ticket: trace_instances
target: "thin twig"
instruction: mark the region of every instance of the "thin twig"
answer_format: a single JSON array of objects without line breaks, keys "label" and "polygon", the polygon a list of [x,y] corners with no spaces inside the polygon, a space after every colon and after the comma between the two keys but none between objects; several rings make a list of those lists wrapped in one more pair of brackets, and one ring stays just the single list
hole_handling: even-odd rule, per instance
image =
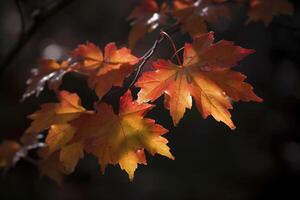
[{"label": "thin twig", "polygon": [[165,35],[168,39],[171,44],[172,47],[174,51],[174,55],[176,55],[177,61],[179,65],[182,65],[181,59],[180,59],[178,54],[177,53],[176,54],[177,50],[176,46],[173,40],[169,35],[169,34],[163,31],[161,31],[161,34]]},{"label": "thin twig", "polygon": [[155,49],[156,51],[158,45],[164,40],[164,35],[160,34],[158,38],[155,41],[153,45],[146,53],[142,58],[142,60],[138,66],[135,71],[135,75],[128,87],[129,88],[131,88],[133,86],[137,79],[143,67],[152,56],[155,52]]},{"label": "thin twig", "polygon": [[184,50],[184,46],[182,47],[175,52],[174,53],[171,58],[172,61],[175,56],[178,57],[178,53],[183,50]]},{"label": "thin twig", "polygon": [[138,78],[142,69],[147,62],[153,55],[156,51],[159,44],[162,43],[165,38],[165,35],[160,33],[163,31],[169,35],[171,35],[177,32],[178,32],[179,27],[179,23],[175,23],[164,30],[161,30],[161,31],[157,38],[153,43],[153,44],[150,48],[144,55],[140,57],[140,61],[138,66],[137,66],[135,70],[131,75],[131,76],[134,75],[133,79],[131,80],[129,84],[126,84],[129,86],[123,86],[122,88],[115,90],[111,90],[104,96],[96,102],[96,104],[106,99],[106,100],[111,96],[114,94],[119,93],[117,92],[122,93],[126,91],[132,87],[134,85]]},{"label": "thin twig", "polygon": [[163,41],[164,37],[165,36],[160,34],[159,36],[154,42],[152,46],[140,59],[140,63],[133,73],[134,73],[134,76],[132,80],[128,86],[125,86],[120,89],[116,90],[111,90],[104,96],[100,99],[98,100],[96,104],[97,104],[103,100],[108,98],[110,96],[116,93],[121,91],[125,92],[126,91],[133,86],[137,79],[143,67],[146,63],[151,57],[154,53],[158,45]]},{"label": "thin twig", "polygon": [[40,13],[35,16],[34,17],[34,21],[31,26],[27,30],[22,32],[19,37],[16,43],[15,44],[4,58],[1,64],[0,65],[0,76],[2,75],[5,70],[19,53],[27,43],[37,31],[44,23],[47,19],[55,14],[67,6],[75,0],[61,0],[56,3],[57,4],[53,4],[48,8],[44,8]]},{"label": "thin twig", "polygon": [[[129,89],[130,88],[134,85],[143,67],[152,56],[155,52],[158,46],[165,38],[166,35],[172,41],[173,49],[174,47],[176,52],[176,48],[175,45],[173,41],[170,37],[170,34],[172,34],[178,30],[180,24],[176,23],[174,24],[165,30],[161,30],[159,35],[157,39],[154,42],[151,48],[141,57],[141,61],[137,68],[136,67],[135,75],[133,79],[127,88]],[[178,56],[178,60],[180,64],[180,60]],[[167,33],[168,32],[170,33]]]}]

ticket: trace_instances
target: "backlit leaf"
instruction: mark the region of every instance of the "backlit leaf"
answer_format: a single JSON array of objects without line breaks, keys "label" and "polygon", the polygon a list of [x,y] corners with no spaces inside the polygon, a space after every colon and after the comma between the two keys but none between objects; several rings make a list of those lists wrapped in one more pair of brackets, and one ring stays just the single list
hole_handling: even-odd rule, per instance
[{"label": "backlit leaf", "polygon": [[174,125],[177,125],[184,114],[186,109],[192,108],[192,96],[194,98],[197,108],[205,119],[211,114],[217,121],[221,121],[228,125],[231,129],[235,128],[228,109],[233,109],[229,97],[237,101],[241,100],[246,101],[254,101],[261,102],[262,100],[253,93],[252,86],[244,82],[245,76],[238,72],[232,71],[230,68],[236,65],[238,61],[242,60],[246,56],[254,52],[235,45],[230,41],[220,41],[214,45],[214,38],[212,32],[199,36],[195,38],[192,44],[186,43],[184,49],[184,58],[183,65],[178,65],[174,64],[170,61],[164,60],[159,60],[153,63],[153,67],[155,71],[146,72],[142,74],[141,78],[137,81],[136,86],[141,88],[138,97],[138,102],[142,103],[150,101],[152,102],[162,95],[165,94],[165,107],[170,110],[170,114],[173,119]]},{"label": "backlit leaf", "polygon": [[139,104],[132,100],[131,93],[129,90],[120,100],[120,109],[119,114],[114,114],[112,107],[104,103],[98,104],[97,107],[97,113],[93,114],[84,114],[72,124],[79,129],[78,130],[75,137],[77,141],[83,141],[85,150],[90,153],[94,154],[98,159],[103,173],[108,164],[119,164],[121,168],[127,172],[131,180],[133,179],[135,170],[139,164],[146,164],[144,149],[153,155],[156,153],[167,157],[171,159],[174,159],[167,145],[168,140],[161,136],[168,131],[160,125],[156,124],[154,120],[148,118],[144,118],[144,115],[154,107],[150,104]]}]

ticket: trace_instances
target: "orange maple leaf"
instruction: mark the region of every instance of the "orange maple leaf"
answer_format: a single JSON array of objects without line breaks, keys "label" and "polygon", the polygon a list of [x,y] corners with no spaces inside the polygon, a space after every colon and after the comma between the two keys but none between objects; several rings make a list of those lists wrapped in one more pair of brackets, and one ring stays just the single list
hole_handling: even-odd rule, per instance
[{"label": "orange maple leaf", "polygon": [[242,81],[247,77],[240,73],[229,69],[235,65],[246,56],[254,52],[254,51],[235,46],[231,41],[220,41],[214,45],[214,35],[212,31],[210,33],[201,35],[195,38],[192,44],[186,43],[184,49],[184,61],[182,65],[173,64],[171,61],[159,60],[153,63],[154,71],[147,72],[143,73],[139,80],[137,81],[136,86],[142,88],[138,94],[138,102],[143,102],[154,101],[163,94],[165,95],[165,107],[170,110],[174,125],[176,125],[184,115],[186,108],[192,108],[192,98],[193,96],[198,109],[204,118],[211,115],[218,121],[221,121],[228,125],[231,129],[235,128],[228,109],[233,109],[229,97],[236,101],[242,100],[245,101],[255,101],[259,102],[263,100],[256,96],[252,90],[252,86]]},{"label": "orange maple leaf", "polygon": [[65,169],[63,163],[60,161],[58,152],[55,153],[50,155],[51,156],[46,157],[43,159],[38,161],[37,164],[39,171],[42,176],[46,176],[53,180],[54,181],[59,184],[62,182],[64,175],[69,174]]},{"label": "orange maple leaf", "polygon": [[259,20],[263,21],[265,25],[266,25],[270,24],[274,16],[280,15],[281,14],[292,15],[294,11],[294,8],[292,4],[286,0],[250,0],[250,9],[248,12],[248,18],[249,16],[247,23],[251,22],[252,21],[259,21]]},{"label": "orange maple leaf", "polygon": [[76,131],[76,129],[70,125],[68,124],[53,124],[55,125],[51,125],[47,137],[46,136],[45,142],[48,146],[48,154],[51,154],[56,151],[61,149],[63,147],[72,139],[74,134]]},{"label": "orange maple leaf", "polygon": [[212,23],[216,21],[221,17],[230,18],[230,12],[228,6],[223,4],[226,0],[206,0],[198,1],[194,2],[193,0],[173,0],[174,10],[173,14],[178,20],[181,24],[181,31],[184,33],[189,33],[193,37],[199,34],[207,33],[207,22]]},{"label": "orange maple leaf", "polygon": [[78,163],[78,161],[84,157],[84,153],[82,144],[79,142],[75,143],[72,143],[65,146],[61,149],[60,154],[60,160],[63,164],[65,168],[65,170],[69,173],[73,172],[75,168]]},{"label": "orange maple leaf", "polygon": [[58,95],[59,101],[61,102],[57,103],[46,103],[41,105],[41,110],[38,111],[28,116],[30,119],[34,120],[26,131],[26,133],[38,133],[46,129],[50,128],[51,125],[56,124],[62,124],[72,120],[80,116],[80,114],[84,112],[85,110],[86,109],[81,106],[81,101],[77,94],[73,93],[70,93],[66,91],[60,91]]},{"label": "orange maple leaf", "polygon": [[154,120],[143,117],[147,112],[152,109],[154,105],[148,104],[139,104],[135,101],[132,100],[131,93],[129,90],[120,100],[120,109],[119,114],[114,114],[112,107],[104,103],[98,104],[97,107],[97,113],[93,114],[84,114],[72,123],[78,129],[76,133],[74,141],[79,141],[83,142],[86,151],[93,154],[98,158],[103,173],[108,164],[119,164],[121,168],[128,173],[130,180],[132,180],[138,164],[146,164],[144,149],[145,149],[153,155],[157,153],[172,159],[174,159],[167,145],[168,140],[161,136],[168,131],[160,125],[156,124]]},{"label": "orange maple leaf", "polygon": [[80,59],[80,65],[77,66],[77,70],[82,71],[88,74],[89,78],[88,82],[90,87],[95,90],[96,94],[100,98],[110,90],[114,86],[122,86],[123,81],[134,69],[134,65],[140,60],[131,54],[131,50],[124,47],[118,50],[115,43],[111,43],[107,44],[104,50],[104,56],[100,49],[95,45],[91,43],[88,43],[80,46],[72,52],[72,55]]},{"label": "orange maple leaf", "polygon": [[76,129],[69,124],[65,123],[61,124],[53,124],[50,128],[47,136],[45,141],[46,145],[43,148],[39,149],[38,154],[40,158],[37,164],[40,170],[41,175],[47,176],[51,179],[58,183],[62,182],[64,175],[67,175],[73,172],[80,159],[84,158],[83,145],[79,142],[75,143],[71,143],[71,142],[76,131]]},{"label": "orange maple leaf", "polygon": [[[74,144],[68,142],[72,139],[76,129],[67,123],[79,117],[82,113],[87,112],[81,105],[81,101],[77,94],[65,91],[61,91],[58,96],[60,103],[50,103],[42,104],[40,110],[30,115],[29,118],[34,120],[31,125],[26,131],[24,136],[22,137],[23,141],[34,141],[36,133],[38,133],[46,129],[49,129],[45,142],[47,146],[41,149],[39,154],[42,159],[39,163],[42,173],[48,176],[57,182],[60,182],[62,178],[62,172],[68,174],[74,171],[75,167],[80,159],[83,158],[83,148],[80,143]],[[58,158],[54,161],[53,154],[57,154]],[[42,165],[50,165],[46,167]],[[50,173],[45,171],[50,170]],[[54,163],[48,164],[53,161]]]},{"label": "orange maple leaf", "polygon": [[80,142],[74,143],[69,143],[73,137],[76,131],[76,129],[69,124],[53,124],[55,125],[51,125],[50,129],[45,141],[48,146],[47,147],[43,152],[42,154],[41,154],[43,158],[47,157],[58,151],[60,151],[59,155],[59,159],[63,164],[65,168],[66,172],[70,173],[74,171],[75,167],[80,159],[84,157],[83,148]]}]

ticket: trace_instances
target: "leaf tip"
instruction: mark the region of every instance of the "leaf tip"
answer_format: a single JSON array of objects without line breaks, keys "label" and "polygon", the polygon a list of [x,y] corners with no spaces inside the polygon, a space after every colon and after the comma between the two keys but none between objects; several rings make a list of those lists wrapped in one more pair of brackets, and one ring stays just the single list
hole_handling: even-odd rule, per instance
[{"label": "leaf tip", "polygon": [[237,128],[235,127],[237,126],[234,125],[230,126],[231,131],[232,130],[235,130]]}]

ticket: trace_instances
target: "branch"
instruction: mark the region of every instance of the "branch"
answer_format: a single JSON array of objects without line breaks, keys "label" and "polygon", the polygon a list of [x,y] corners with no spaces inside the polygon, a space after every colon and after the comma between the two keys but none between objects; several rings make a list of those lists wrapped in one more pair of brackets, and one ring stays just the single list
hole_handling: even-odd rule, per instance
[{"label": "branch", "polygon": [[[167,34],[167,35],[171,35],[177,32],[178,32],[179,27],[180,23],[176,23],[163,30],[161,30],[160,33],[157,38],[153,43],[153,44],[140,59],[139,65],[137,66],[135,70],[129,77],[133,76],[133,78],[128,85],[125,82],[123,87],[117,89],[111,90],[105,95],[102,98],[95,102],[95,105],[103,101],[112,102],[117,98],[112,98],[114,94],[115,95],[121,95],[124,93],[134,85],[138,78],[142,69],[148,61],[153,55],[156,51],[159,45],[163,42],[166,37],[166,35],[161,33],[163,32]],[[127,78],[128,81],[131,78]]]},{"label": "branch", "polygon": [[159,36],[154,42],[151,48],[143,55],[140,63],[136,69],[135,71],[135,75],[133,79],[129,85],[128,88],[131,88],[133,86],[137,79],[143,67],[152,56],[155,52],[157,48],[158,45],[164,40],[165,36],[161,34],[159,34]]},{"label": "branch", "polygon": [[[0,76],[3,74],[6,69],[11,63],[12,62],[14,57],[18,57],[17,56],[27,43],[42,25],[43,25],[47,18],[51,17],[74,1],[75,0],[60,0],[60,1],[49,4],[43,8],[39,9],[37,14],[33,16],[33,20],[34,20],[32,24],[27,30],[23,30],[20,35],[16,43],[15,44],[7,54],[4,58],[0,65]],[[22,22],[22,27],[24,27],[24,15],[22,11],[21,6],[19,1],[16,1],[18,9],[19,10]]]},{"label": "branch", "polygon": [[119,95],[122,94],[132,87],[134,85],[138,78],[142,69],[148,61],[153,55],[156,51],[158,46],[162,43],[167,36],[165,35],[171,35],[177,32],[178,32],[180,23],[176,23],[163,30],[163,28],[155,41],[154,41],[152,46],[150,48],[140,59],[140,64],[136,67],[135,71],[129,76],[134,76],[130,83],[124,86],[119,89],[114,90],[110,90],[107,94],[97,101],[97,103],[98,103],[102,101],[110,101],[109,98],[110,97],[114,94],[118,93]]},{"label": "branch", "polygon": [[[141,57],[141,61],[135,71],[135,75],[133,79],[127,88],[129,88],[128,89],[132,87],[136,81],[143,67],[152,56],[155,52],[158,46],[165,38],[166,37],[168,37],[169,40],[170,38],[169,34],[170,35],[177,31],[179,28],[179,23],[175,23],[175,24],[171,26],[165,30],[161,30],[159,36],[154,42],[151,48]],[[176,49],[176,47],[174,46],[172,47]]]}]

